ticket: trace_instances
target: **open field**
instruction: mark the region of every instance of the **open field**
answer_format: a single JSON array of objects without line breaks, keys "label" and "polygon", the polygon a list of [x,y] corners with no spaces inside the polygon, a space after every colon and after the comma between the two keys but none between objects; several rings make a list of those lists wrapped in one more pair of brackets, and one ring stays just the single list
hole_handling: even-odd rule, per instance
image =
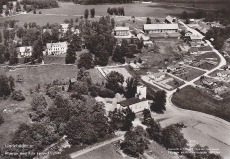
[{"label": "open field", "polygon": [[[57,23],[61,23],[66,19],[74,18],[84,15],[85,8],[86,9],[96,8],[95,9],[96,13],[94,14],[97,16],[104,16],[108,15],[107,10],[108,7],[124,7],[126,16],[145,17],[165,18],[168,15],[174,15],[179,17],[181,13],[185,10],[185,8],[171,7],[173,8],[169,9],[163,5],[161,4],[156,3],[148,4],[135,3],[129,4],[125,4],[107,5],[109,4],[101,5],[79,5],[71,3],[65,3],[59,2],[59,8],[45,9],[41,9],[42,14],[25,14],[4,18],[0,19],[0,21],[2,21],[12,19],[19,20],[19,25],[22,25],[21,26],[26,22],[35,22],[39,25],[45,25],[49,22],[50,24]],[[197,11],[197,9],[186,9],[189,14]]]},{"label": "open field", "polygon": [[[107,145],[97,149],[85,154],[75,158],[73,159],[124,159],[120,153],[119,155],[119,149],[112,144],[108,144],[110,145]],[[129,156],[125,157],[125,159],[131,159],[131,157],[127,157]]]},{"label": "open field", "polygon": [[202,112],[216,116],[228,121],[230,121],[230,115],[229,117],[230,110],[230,106],[229,108],[230,103],[229,96],[226,98],[220,101],[216,100],[210,96],[198,89],[191,86],[187,86],[179,91],[180,92],[175,93],[172,98],[172,102],[177,106],[184,109],[188,109]]}]

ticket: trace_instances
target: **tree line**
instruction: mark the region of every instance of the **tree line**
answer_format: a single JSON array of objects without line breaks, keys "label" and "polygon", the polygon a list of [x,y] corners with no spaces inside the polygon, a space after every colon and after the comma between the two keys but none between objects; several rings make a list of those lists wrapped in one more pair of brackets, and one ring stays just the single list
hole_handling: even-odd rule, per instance
[{"label": "tree line", "polygon": [[19,3],[22,5],[31,5],[34,9],[38,9],[51,8],[55,8],[59,7],[58,4],[58,2],[54,0],[37,0],[39,1],[35,0],[37,1],[33,0],[23,0]]}]

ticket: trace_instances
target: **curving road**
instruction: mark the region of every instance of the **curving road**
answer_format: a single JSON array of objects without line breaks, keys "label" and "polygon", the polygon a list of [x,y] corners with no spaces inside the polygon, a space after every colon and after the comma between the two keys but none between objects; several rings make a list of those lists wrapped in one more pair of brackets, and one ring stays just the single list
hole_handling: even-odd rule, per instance
[{"label": "curving road", "polygon": [[[165,90],[167,93],[166,110],[164,114],[157,114],[153,113],[154,119],[160,121],[161,125],[164,127],[168,125],[183,122],[186,127],[182,131],[184,135],[187,140],[194,140],[203,146],[207,145],[208,147],[217,150],[213,152],[220,153],[225,159],[230,159],[230,123],[224,120],[214,116],[199,112],[188,110],[181,109],[175,106],[171,101],[172,95],[176,92],[176,88],[175,90],[169,91]],[[219,69],[223,66],[226,65],[226,61],[222,55],[215,49],[210,42],[206,40],[207,44],[211,46],[213,50],[220,58],[220,62],[217,67],[216,67],[211,70],[206,71],[203,75],[207,75],[214,71]],[[189,85],[195,85],[194,82],[198,80],[202,75],[190,81],[185,81],[185,84],[179,87],[180,89],[185,87]]]}]

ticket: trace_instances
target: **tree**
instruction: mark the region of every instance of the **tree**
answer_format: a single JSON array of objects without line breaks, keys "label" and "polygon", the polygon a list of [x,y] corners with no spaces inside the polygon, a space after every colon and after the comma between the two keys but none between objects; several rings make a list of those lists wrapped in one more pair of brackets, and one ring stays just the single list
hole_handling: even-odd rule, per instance
[{"label": "tree", "polygon": [[181,152],[182,149],[187,147],[187,141],[184,137],[182,133],[181,134],[179,127],[178,129],[175,125],[172,125],[165,127],[162,132],[162,144],[167,148],[179,148]]},{"label": "tree", "polygon": [[26,11],[27,11],[27,5],[25,3],[23,6],[23,10]]},{"label": "tree", "polygon": [[164,91],[160,91],[156,92],[156,93],[154,97],[154,100],[151,106],[150,105],[151,110],[156,112],[159,113],[163,113],[164,110],[166,110],[165,103],[166,105],[166,92]]},{"label": "tree", "polygon": [[115,92],[116,93],[122,93],[123,91],[124,76],[121,74],[115,71],[113,71],[109,73],[106,77],[106,88],[107,88]]},{"label": "tree", "polygon": [[188,13],[185,11],[184,10],[181,14],[181,18],[183,19],[187,19],[188,17]]},{"label": "tree", "polygon": [[151,139],[159,143],[161,143],[162,139],[162,129],[159,123],[155,122],[153,118],[151,118],[148,122],[148,127],[146,129],[147,133],[148,132],[150,139]]},{"label": "tree", "polygon": [[118,45],[117,45],[114,50],[114,51],[113,55],[112,60],[116,62],[125,63],[124,54],[121,50],[121,47]]},{"label": "tree", "polygon": [[4,119],[2,115],[0,113],[0,125],[4,123]]},{"label": "tree", "polygon": [[95,14],[95,9],[93,8],[90,10],[91,18],[94,18]]},{"label": "tree", "polygon": [[121,148],[123,151],[125,153],[131,156],[135,157],[139,157],[139,155],[144,153],[144,150],[148,148],[149,141],[148,140],[148,133],[140,126],[138,126],[127,132],[126,133],[124,137],[125,138],[123,142],[121,144]]},{"label": "tree", "polygon": [[42,63],[43,53],[43,48],[41,39],[38,39],[33,46],[32,54],[32,58],[37,59],[38,59],[39,64],[41,61]]},{"label": "tree", "polygon": [[4,75],[0,75],[0,97],[2,97],[7,96],[11,94],[11,90],[9,84],[9,79]]},{"label": "tree", "polygon": [[80,59],[78,61],[78,67],[81,68],[83,67],[88,70],[89,69],[94,67],[93,64],[94,66],[93,58],[91,54],[89,53],[85,53],[80,55]]},{"label": "tree", "polygon": [[25,22],[24,24],[24,28],[27,29],[28,27],[27,23]]},{"label": "tree", "polygon": [[17,90],[19,91],[14,91],[12,94],[11,98],[14,100],[19,101],[25,100],[25,96],[23,95],[21,90]]},{"label": "tree", "polygon": [[113,17],[111,20],[111,25],[113,29],[115,26],[115,21]]},{"label": "tree", "polygon": [[126,80],[127,85],[126,88],[125,97],[127,98],[131,98],[135,97],[136,91],[136,87],[138,86],[139,82],[137,78],[131,78],[133,77],[129,78]]},{"label": "tree", "polygon": [[71,64],[75,63],[76,57],[75,47],[73,43],[71,43],[68,47],[66,54],[66,56],[65,60],[66,64]]},{"label": "tree", "polygon": [[34,9],[33,12],[33,14],[36,14],[36,9]]},{"label": "tree", "polygon": [[5,15],[8,16],[9,14],[9,10],[7,8],[5,11]]},{"label": "tree", "polygon": [[21,7],[19,2],[16,2],[16,12],[17,12],[21,11]]},{"label": "tree", "polygon": [[147,16],[146,24],[151,24],[152,23],[150,18],[148,17]]},{"label": "tree", "polygon": [[44,96],[40,94],[35,94],[33,97],[31,104],[30,103],[32,111],[33,111],[35,112],[30,114],[30,118],[33,118],[31,119],[36,121],[41,119],[45,117],[45,112],[47,105],[47,104],[46,100]]},{"label": "tree", "polygon": [[79,20],[78,17],[76,17],[75,22],[76,24]]},{"label": "tree", "polygon": [[0,31],[0,42],[1,44],[3,40],[2,37],[2,33]]},{"label": "tree", "polygon": [[89,11],[87,8],[84,13],[84,18],[87,19],[88,19]]}]

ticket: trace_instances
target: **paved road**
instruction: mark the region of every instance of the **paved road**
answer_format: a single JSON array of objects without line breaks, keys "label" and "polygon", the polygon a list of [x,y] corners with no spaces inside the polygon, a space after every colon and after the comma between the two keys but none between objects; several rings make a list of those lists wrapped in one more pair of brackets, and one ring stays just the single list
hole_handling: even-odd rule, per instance
[{"label": "paved road", "polygon": [[93,147],[88,147],[85,149],[75,152],[71,154],[70,155],[71,158],[74,159],[84,154],[99,148],[103,146],[107,145],[113,142],[121,139],[124,140],[124,135],[121,135],[121,136],[114,138],[110,140],[105,141],[96,145],[91,146]]},{"label": "paved road", "polygon": [[[171,101],[172,95],[176,92],[176,89],[171,91],[164,90],[167,92],[166,111],[164,114],[153,114],[154,120],[160,120],[163,127],[171,124],[176,123],[183,122],[188,128],[183,129],[183,133],[188,140],[195,140],[202,145],[206,145],[210,148],[214,148],[219,149],[221,154],[225,159],[230,158],[230,123],[224,120],[214,116],[199,112],[188,110],[181,109],[175,106]],[[222,55],[216,50],[214,48],[210,42],[206,40],[207,44],[210,45],[213,50],[220,58],[220,62],[217,67],[216,67],[211,70],[206,71],[203,75],[207,75],[211,73],[216,70],[220,69],[222,66],[226,65],[226,61]],[[180,89],[185,87],[189,85],[195,85],[194,82],[199,80],[200,76],[188,82],[186,80],[185,84],[179,87]]]}]

